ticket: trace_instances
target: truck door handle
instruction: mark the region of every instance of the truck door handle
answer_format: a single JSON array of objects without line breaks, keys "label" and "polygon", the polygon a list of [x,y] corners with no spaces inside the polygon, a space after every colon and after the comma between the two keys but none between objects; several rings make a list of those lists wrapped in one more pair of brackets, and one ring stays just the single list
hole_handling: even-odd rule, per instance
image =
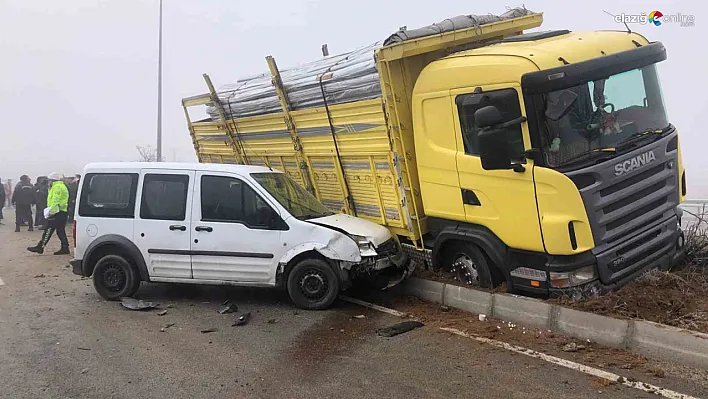
[{"label": "truck door handle", "polygon": [[172,231],[178,230],[182,231],[186,231],[187,230],[186,226],[180,225],[172,225],[168,228]]},{"label": "truck door handle", "polygon": [[194,229],[199,232],[203,231],[208,232],[212,232],[213,230],[213,228],[208,226],[198,226]]}]

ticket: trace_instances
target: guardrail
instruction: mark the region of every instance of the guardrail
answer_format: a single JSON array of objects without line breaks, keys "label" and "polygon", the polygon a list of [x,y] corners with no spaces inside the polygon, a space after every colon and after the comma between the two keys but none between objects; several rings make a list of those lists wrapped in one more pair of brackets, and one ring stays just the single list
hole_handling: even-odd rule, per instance
[{"label": "guardrail", "polygon": [[[708,199],[686,199],[679,207],[685,211],[684,214],[683,219],[686,223],[685,222],[684,228],[692,224],[703,222],[708,224],[708,203]],[[704,219],[700,219],[705,215],[707,217]]]}]

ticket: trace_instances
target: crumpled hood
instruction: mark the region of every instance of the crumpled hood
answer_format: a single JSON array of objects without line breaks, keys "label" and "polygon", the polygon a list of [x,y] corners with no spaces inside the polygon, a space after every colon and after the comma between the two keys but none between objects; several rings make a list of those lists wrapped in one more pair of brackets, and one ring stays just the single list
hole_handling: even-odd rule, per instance
[{"label": "crumpled hood", "polygon": [[359,218],[344,214],[336,214],[334,215],[308,220],[309,222],[329,226],[343,230],[352,235],[364,236],[377,247],[393,237],[387,228],[369,221]]}]

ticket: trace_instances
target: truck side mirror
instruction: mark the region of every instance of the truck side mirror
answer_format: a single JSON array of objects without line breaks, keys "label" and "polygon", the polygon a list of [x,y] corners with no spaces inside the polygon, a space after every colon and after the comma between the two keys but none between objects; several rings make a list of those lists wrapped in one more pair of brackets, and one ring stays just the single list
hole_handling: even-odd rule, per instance
[{"label": "truck side mirror", "polygon": [[478,133],[478,141],[480,152],[482,167],[486,170],[503,170],[512,169],[512,161],[505,128],[496,126],[502,124],[503,120],[501,113],[497,107],[493,106],[486,106],[477,110],[474,115],[475,125],[482,130]]},{"label": "truck side mirror", "polygon": [[503,122],[503,119],[501,113],[497,107],[492,105],[488,106],[485,106],[479,109],[474,113],[474,117],[475,125],[479,128],[489,128],[495,125],[497,125]]}]

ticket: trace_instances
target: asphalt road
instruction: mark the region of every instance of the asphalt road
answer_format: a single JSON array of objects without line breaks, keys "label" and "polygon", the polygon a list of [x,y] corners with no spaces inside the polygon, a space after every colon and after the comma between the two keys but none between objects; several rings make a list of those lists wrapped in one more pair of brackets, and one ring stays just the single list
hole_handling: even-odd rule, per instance
[{"label": "asphalt road", "polygon": [[[518,398],[580,397],[585,398],[646,398],[654,396],[622,385],[603,387],[587,375],[452,335],[428,326],[391,338],[377,337],[375,330],[399,322],[400,318],[342,302],[328,311],[297,311],[282,293],[266,290],[151,284],[143,284],[136,297],[156,301],[168,314],[159,317],[158,310],[143,312],[125,310],[117,303],[103,301],[94,291],[91,280],[75,276],[67,266],[68,256],[34,255],[23,250],[38,240],[40,232],[13,233],[11,226],[0,226],[0,357],[0,398],[239,398],[262,397],[297,398],[447,398],[451,397]],[[689,378],[668,375],[661,379],[645,379],[697,397],[706,392],[706,386]],[[252,312],[250,324],[232,328],[236,315],[216,312],[226,299],[238,304],[240,312]],[[200,332],[206,329],[217,329],[209,334]]]}]

